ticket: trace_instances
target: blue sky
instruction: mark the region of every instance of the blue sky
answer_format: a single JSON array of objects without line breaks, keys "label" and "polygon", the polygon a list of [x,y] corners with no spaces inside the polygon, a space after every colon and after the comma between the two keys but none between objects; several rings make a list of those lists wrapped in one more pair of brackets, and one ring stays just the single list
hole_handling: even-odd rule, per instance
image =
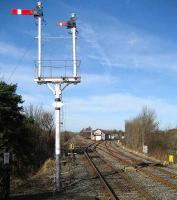
[{"label": "blue sky", "polygon": [[[78,19],[78,56],[81,61],[81,72],[82,82],[76,86],[70,86],[65,89],[63,97],[64,105],[63,111],[64,115],[64,128],[68,130],[79,130],[84,127],[91,126],[95,128],[114,129],[124,129],[124,121],[130,119],[138,114],[144,105],[155,110],[160,123],[160,127],[164,129],[176,127],[177,123],[177,9],[177,0],[171,0],[91,0],[87,1],[79,0],[49,0],[43,1],[44,11],[44,17],[47,23],[43,27],[43,32],[45,36],[68,36],[67,30],[55,26],[56,21],[64,21],[68,19],[71,12],[77,13]],[[45,109],[53,111],[52,103],[54,98],[51,92],[46,85],[38,85],[33,81],[34,75],[34,61],[37,57],[37,42],[34,38],[37,29],[34,18],[30,16],[14,16],[10,14],[10,8],[34,8],[37,1],[17,0],[2,0],[0,3],[1,12],[0,10],[1,27],[0,36],[0,77],[9,83],[18,83],[18,93],[22,95],[26,105],[32,104],[37,105],[42,105]],[[44,59],[71,59],[71,43],[69,39],[53,40],[48,40],[43,41],[43,51]]]}]

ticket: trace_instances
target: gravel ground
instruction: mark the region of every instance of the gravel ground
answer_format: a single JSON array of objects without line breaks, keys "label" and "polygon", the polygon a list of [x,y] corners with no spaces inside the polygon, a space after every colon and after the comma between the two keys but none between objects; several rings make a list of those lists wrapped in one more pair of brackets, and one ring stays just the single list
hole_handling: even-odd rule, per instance
[{"label": "gravel ground", "polygon": [[[177,192],[168,188],[161,184],[151,179],[143,174],[136,171],[135,169],[131,168],[124,173],[126,174],[130,177],[138,184],[142,187],[149,191],[153,197],[153,199],[164,200],[173,200],[177,199]],[[122,167],[122,165],[115,160],[113,161],[112,157],[106,153],[99,149],[98,152],[106,159],[114,165],[117,169],[121,169]],[[152,173],[154,172],[160,176],[164,178],[164,177],[171,182],[177,184],[177,179],[170,179],[168,176],[164,175],[161,173],[156,169],[154,169],[154,171]],[[134,158],[136,159],[137,158],[134,154],[133,157],[132,154],[128,152],[123,152],[125,151],[121,149],[121,152],[128,156],[130,156]],[[144,160],[142,161],[148,162],[147,160],[139,158],[140,161]],[[170,169],[168,169],[169,171],[174,172],[174,170]]]},{"label": "gravel ground", "polygon": [[[77,155],[75,162],[71,159],[68,159],[65,165],[62,166],[62,179],[64,190],[57,194],[53,192],[54,178],[54,166],[49,168],[45,173],[39,173],[29,178],[25,181],[17,180],[13,181],[13,184],[16,183],[12,188],[13,195],[11,199],[14,200],[50,200],[48,199],[58,200],[62,199],[63,200],[71,199],[76,200],[99,199],[108,200],[103,194],[103,188],[100,183],[99,179],[95,176],[88,163],[84,158],[84,155]],[[130,167],[125,173],[124,166],[112,157],[106,153],[99,149],[97,149],[102,158],[106,159],[108,161],[119,170],[126,175],[130,177],[138,184],[142,187],[146,189],[152,195],[154,200],[173,200],[177,199],[177,192],[168,188],[157,182],[150,179],[150,178],[143,174]],[[83,138],[77,135],[77,136],[71,140],[77,145],[81,144],[85,146],[94,141]],[[131,191],[129,194],[130,187],[128,187],[127,191],[124,195],[122,194],[121,199],[130,199],[132,200],[134,196],[138,196],[136,191]],[[123,153],[125,153],[125,156],[121,155],[121,158],[124,159],[128,156],[131,156],[137,160],[137,156],[122,149],[118,149]],[[109,173],[107,178],[112,179],[116,189],[118,176],[117,178]],[[177,171],[174,169],[168,168],[164,169],[177,175]],[[165,175],[156,169],[152,169],[158,174],[164,178]],[[138,157],[138,160],[148,162],[145,158]],[[173,178],[173,183],[177,185],[177,178]],[[122,190],[125,189],[122,183]],[[158,167],[163,169],[165,168],[160,166]],[[117,146],[114,143],[113,147]],[[134,199],[138,199],[138,197],[134,198]],[[132,193],[135,192],[135,194]]]},{"label": "gravel ground", "polygon": [[84,197],[85,199],[85,196],[93,199],[98,198],[100,198],[101,195],[100,190],[102,189],[96,190],[94,189],[98,187],[96,186],[101,184],[100,183],[98,179],[93,175],[90,175],[89,168],[87,167],[88,163],[87,162],[84,158],[84,155],[78,155],[76,158],[77,162],[77,166],[74,169],[74,178],[72,181],[74,180],[74,184],[67,188],[66,191],[63,192],[68,195],[70,193],[75,195],[76,196]]},{"label": "gravel ground", "polygon": [[[94,199],[106,199],[103,194],[99,179],[94,176],[90,170],[88,163],[84,158],[84,155],[76,155],[75,163],[72,159],[67,159],[66,165],[62,164],[62,183],[64,188],[63,191],[57,194],[54,191],[54,171],[55,163],[51,166],[44,172],[39,172],[35,175],[30,177],[26,180],[16,180],[18,179],[13,180],[11,188],[11,199],[14,200],[22,199],[23,200],[31,200],[56,199],[54,200],[63,199],[61,200],[74,199],[74,200],[81,199],[85,200]],[[93,142],[87,139],[86,140],[81,137],[77,135],[76,137],[71,140],[74,144],[79,145],[88,145],[88,142]]]},{"label": "gravel ground", "polygon": [[109,166],[109,170],[108,167],[104,166],[103,162],[100,161],[100,159],[95,160],[95,162],[94,162],[99,169],[102,174],[113,189],[118,197],[120,198],[118,199],[125,200],[129,199],[134,200],[141,200],[145,199],[139,192],[128,183],[127,182],[120,174],[122,174],[124,169],[123,165],[120,164],[116,162],[109,156],[104,152],[98,149],[97,150],[98,154],[99,152],[100,157],[107,161],[110,165],[110,162],[116,168],[116,172],[115,170],[113,171]]},{"label": "gravel ground", "polygon": [[[63,191],[59,194],[54,193],[53,190],[53,174],[51,174],[50,178],[46,175],[40,176],[35,176],[29,179],[23,183],[20,187],[16,188],[15,192],[13,191],[12,199],[22,199],[26,200],[37,199],[35,200],[44,199],[65,199],[63,200],[72,199],[96,199],[96,198],[100,199],[101,197],[101,189],[96,190],[93,188],[95,188],[100,184],[98,180],[94,176],[90,176],[87,166],[87,162],[83,159],[85,155],[78,155],[77,154],[75,163],[69,163],[62,167],[64,174],[62,178],[66,182],[63,182],[64,186],[65,186]],[[69,174],[68,170],[70,170]]]}]

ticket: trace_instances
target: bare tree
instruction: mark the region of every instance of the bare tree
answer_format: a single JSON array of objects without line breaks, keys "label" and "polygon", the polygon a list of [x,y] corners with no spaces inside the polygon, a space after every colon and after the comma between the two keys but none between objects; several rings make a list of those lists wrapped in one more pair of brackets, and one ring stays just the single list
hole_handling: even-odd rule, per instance
[{"label": "bare tree", "polygon": [[42,112],[43,114],[43,110],[42,106],[37,105],[39,106],[33,106],[31,103],[30,105],[24,108],[25,115],[29,118],[33,119],[34,121],[35,119],[35,122],[40,124],[41,118]]},{"label": "bare tree", "polygon": [[50,112],[43,112],[40,120],[40,124],[42,129],[46,131],[49,137],[50,137],[54,130],[54,118],[52,113]]},{"label": "bare tree", "polygon": [[54,128],[54,114],[50,112],[46,111],[41,107],[43,106],[33,106],[31,103],[29,106],[24,109],[26,116],[28,116],[28,117],[33,119],[38,126],[46,133],[47,133],[50,137]]},{"label": "bare tree", "polygon": [[145,144],[149,137],[152,137],[152,134],[157,131],[158,131],[158,127],[159,123],[156,120],[156,115],[154,110],[149,109],[146,107],[145,106],[142,110],[142,111],[138,116],[131,120],[126,121],[125,123],[126,141],[127,146],[137,150],[142,151],[142,148],[144,144]]},{"label": "bare tree", "polygon": [[39,148],[44,148],[47,153],[48,151],[48,155],[51,156],[53,155],[54,145],[54,117],[52,112],[46,111],[41,107],[43,106],[34,106],[31,104],[27,107],[24,109],[26,116],[27,116],[33,120],[34,120],[33,129],[35,130],[36,134],[39,138]]}]

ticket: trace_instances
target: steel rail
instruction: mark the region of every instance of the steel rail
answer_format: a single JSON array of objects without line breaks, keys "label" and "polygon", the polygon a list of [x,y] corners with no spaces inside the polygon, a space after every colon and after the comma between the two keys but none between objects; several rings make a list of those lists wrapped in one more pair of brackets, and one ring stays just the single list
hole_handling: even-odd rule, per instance
[{"label": "steel rail", "polygon": [[[177,191],[177,185],[172,183],[165,179],[157,175],[153,174],[148,170],[141,168],[137,168],[136,171],[141,172],[141,173],[146,175],[147,176],[148,176],[154,180],[162,184],[163,185],[168,187],[172,189]],[[118,157],[117,153],[119,152],[118,150],[115,156],[115,152],[114,152],[109,149],[108,148],[106,152],[105,149],[104,149],[100,147],[97,148],[99,148],[103,151],[107,153],[116,159],[123,164],[127,163],[126,164],[126,165],[134,167],[135,166],[130,163],[130,162],[119,157]],[[127,158],[129,157],[127,156],[126,156]],[[109,152],[110,151],[112,152]]]},{"label": "steel rail", "polygon": [[98,176],[105,189],[106,189],[111,199],[112,200],[119,200],[119,199],[111,187],[105,179],[101,174],[100,172],[94,163],[91,159],[86,151],[85,150],[85,154],[84,152],[86,158],[88,161],[90,165]]},{"label": "steel rail", "polygon": [[[153,198],[151,194],[146,190],[140,186],[135,183],[132,178],[126,175],[125,175],[116,169],[113,165],[109,163],[104,159],[100,157],[98,158],[105,163],[111,170],[117,172],[115,173],[120,179],[120,177],[128,184],[125,186],[129,185],[133,187],[142,197],[145,197],[145,199],[150,200],[154,199]],[[99,148],[100,143],[97,143],[94,147],[94,149],[98,147]],[[96,167],[94,163],[92,162],[94,165],[94,167]]]},{"label": "steel rail", "polygon": [[141,169],[136,170],[140,172],[141,172],[152,178],[153,180],[157,181],[166,186],[172,189],[177,191],[177,185],[172,183],[165,179],[161,177],[154,174],[152,174],[152,172],[141,168]]},{"label": "steel rail", "polygon": [[128,176],[123,174],[123,173],[118,172],[116,168],[114,167],[116,166],[114,166],[101,158],[112,170],[116,171],[116,175],[118,176],[122,176],[120,177],[122,178],[129,184],[134,187],[136,191],[138,191],[139,194],[142,194],[140,195],[144,197],[148,200],[153,200],[153,198],[151,194],[143,188],[136,184],[131,177]]},{"label": "steel rail", "polygon": [[[174,173],[166,170],[162,168],[155,168],[156,164],[160,164],[157,162],[150,164],[149,166],[154,168],[162,173],[163,173],[169,176],[174,179],[177,179],[177,174]],[[117,152],[118,150],[119,154],[124,155],[122,156],[126,157],[133,162],[135,166],[134,165],[135,169],[137,165],[138,165],[139,161],[138,159],[132,158],[129,156],[125,155],[116,148],[112,146],[110,147],[116,150],[115,151],[109,148],[108,147],[105,143],[106,148],[112,152],[118,153]],[[139,157],[141,159],[148,160],[146,161],[151,161],[150,159],[142,158],[139,156],[133,153],[132,153],[133,155]]]},{"label": "steel rail", "polygon": [[[163,173],[171,177],[172,178],[177,179],[177,174],[174,173],[166,170],[162,168],[159,169],[158,167],[158,170]],[[154,167],[154,166],[153,165],[153,167]]]}]

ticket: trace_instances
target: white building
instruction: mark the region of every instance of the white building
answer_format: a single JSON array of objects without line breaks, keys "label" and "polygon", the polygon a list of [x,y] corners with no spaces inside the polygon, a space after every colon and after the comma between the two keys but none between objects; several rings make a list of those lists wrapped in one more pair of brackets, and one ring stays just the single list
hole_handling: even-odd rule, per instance
[{"label": "white building", "polygon": [[108,139],[110,140],[114,140],[115,139],[115,135],[108,134]]},{"label": "white building", "polygon": [[91,135],[91,140],[97,140],[95,141],[105,140],[105,134],[102,130],[98,129],[94,130],[92,130]]}]

